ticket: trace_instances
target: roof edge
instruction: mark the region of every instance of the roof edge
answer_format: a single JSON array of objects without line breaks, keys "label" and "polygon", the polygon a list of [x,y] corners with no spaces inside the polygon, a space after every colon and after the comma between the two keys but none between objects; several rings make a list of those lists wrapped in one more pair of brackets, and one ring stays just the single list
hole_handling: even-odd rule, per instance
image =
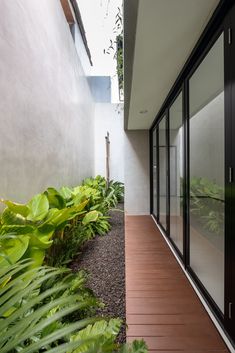
[{"label": "roof edge", "polygon": [[139,0],[125,0],[124,3],[124,129],[127,130],[128,128],[128,123],[130,103],[131,91],[132,81],[133,67],[135,46],[136,36],[137,20],[138,16]]},{"label": "roof edge", "polygon": [[88,41],[87,43],[86,35],[83,23],[80,11],[76,0],[70,0],[70,2],[73,8],[77,23],[80,30],[80,31],[83,41],[89,60],[92,67],[93,66],[90,50],[88,46]]}]

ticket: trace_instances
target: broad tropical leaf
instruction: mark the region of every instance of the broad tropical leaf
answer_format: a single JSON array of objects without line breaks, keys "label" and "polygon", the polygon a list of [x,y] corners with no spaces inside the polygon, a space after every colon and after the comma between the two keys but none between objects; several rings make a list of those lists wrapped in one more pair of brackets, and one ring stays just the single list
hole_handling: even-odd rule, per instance
[{"label": "broad tropical leaf", "polygon": [[53,226],[55,230],[56,229],[60,228],[60,226],[62,226],[68,221],[74,218],[80,214],[83,214],[83,211],[88,201],[89,200],[87,200],[82,203],[76,206],[74,206],[62,209],[63,210],[53,209],[49,210],[48,215],[48,216],[45,221],[39,228],[40,231],[44,232],[45,226],[47,230],[49,225]]},{"label": "broad tropical leaf", "polygon": [[49,208],[53,208],[62,209],[67,206],[64,198],[62,196],[55,188],[49,187],[45,192],[44,194],[47,196],[49,203]]},{"label": "broad tropical leaf", "polygon": [[82,221],[83,224],[86,225],[91,222],[95,222],[98,218],[99,214],[96,210],[92,211],[91,211],[87,213],[84,217]]},{"label": "broad tropical leaf", "polygon": [[26,220],[35,221],[33,222],[43,220],[47,214],[49,209],[49,202],[47,198],[44,194],[37,194],[29,201],[28,205],[29,209],[29,213]]},{"label": "broad tropical leaf", "polygon": [[53,241],[51,239],[54,233],[54,231],[53,231],[46,233],[40,233],[37,229],[34,233],[30,234],[30,238],[29,245],[35,247],[37,247],[43,249],[47,249],[52,245]]},{"label": "broad tropical leaf", "polygon": [[31,233],[35,231],[35,227],[30,225],[23,225],[19,224],[21,225],[4,225],[1,227],[0,228],[0,234],[12,233],[21,235]]},{"label": "broad tropical leaf", "polygon": [[0,253],[0,268],[9,266],[9,264],[13,264],[17,262],[25,253],[28,247],[29,241],[29,236],[27,235],[22,235],[20,236],[15,237],[12,239],[1,239],[1,235],[0,238],[1,250],[2,256]]},{"label": "broad tropical leaf", "polygon": [[8,208],[5,208],[1,216],[1,223],[4,225],[22,225],[26,223],[26,219],[22,216],[13,212],[7,207]]},{"label": "broad tropical leaf", "polygon": [[9,200],[3,200],[2,198],[1,202],[2,202],[8,206],[8,207],[13,213],[18,214],[19,214],[24,217],[27,217],[29,210],[28,206],[23,204],[15,203]]},{"label": "broad tropical leaf", "polygon": [[71,189],[68,187],[62,187],[59,191],[59,192],[63,198],[67,201],[72,197],[72,189]]}]

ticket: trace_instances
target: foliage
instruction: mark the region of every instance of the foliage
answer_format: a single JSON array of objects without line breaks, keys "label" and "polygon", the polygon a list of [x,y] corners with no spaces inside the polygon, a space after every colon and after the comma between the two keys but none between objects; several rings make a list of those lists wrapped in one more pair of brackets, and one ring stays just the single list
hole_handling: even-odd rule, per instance
[{"label": "foliage", "polygon": [[115,24],[113,30],[114,34],[116,35],[116,39],[114,41],[110,39],[110,44],[108,48],[103,50],[105,55],[106,54],[110,55],[112,50],[113,53],[114,51],[114,60],[115,58],[117,63],[116,67],[116,71],[118,79],[120,96],[120,100],[123,100],[124,90],[124,85],[123,64],[123,16],[122,11],[118,6],[118,11],[115,17]]},{"label": "foliage", "polygon": [[43,262],[46,255],[47,264],[54,265],[59,265],[68,263],[79,250],[82,244],[86,241],[91,239],[97,234],[102,235],[108,232],[110,228],[108,212],[110,209],[116,207],[117,203],[123,199],[124,187],[122,183],[112,181],[107,185],[105,178],[98,175],[96,178],[88,178],[83,181],[82,185],[72,188],[66,187],[62,187],[59,191],[52,187],[49,188],[43,193],[35,195],[27,204],[20,204],[7,200],[1,200],[6,206],[1,218],[0,227],[0,266],[6,266],[10,263],[15,263],[19,260],[25,258],[33,258],[35,266],[40,266]]},{"label": "foliage", "polygon": [[[1,217],[0,230],[0,243],[2,247],[4,247],[0,255],[0,266],[6,266],[10,263],[14,263],[20,259],[25,258],[31,258],[35,260],[33,264],[38,265],[42,264],[45,256],[46,250],[51,247],[53,240],[52,238],[56,231],[64,232],[63,231],[68,222],[76,217],[83,219],[87,211],[84,210],[88,200],[85,200],[72,206],[58,209],[54,207],[56,201],[52,199],[52,189],[42,194],[35,195],[27,204],[18,204],[8,200],[0,200],[7,205]],[[4,238],[2,236],[10,233],[18,237]],[[53,196],[55,199],[56,190],[53,188]],[[62,207],[62,196],[60,202],[60,207]],[[66,203],[63,200],[63,205]]]},{"label": "foliage", "polygon": [[[108,321],[90,317],[86,318],[91,308],[99,304],[91,292],[84,287],[85,279],[84,274],[72,275],[69,270],[42,266],[35,268],[29,269],[29,260],[24,260],[0,270],[0,327],[1,331],[0,348],[1,353],[20,352],[24,353],[39,352],[91,352],[103,352],[110,353],[119,348],[115,341],[121,325],[121,321],[113,318]],[[146,345],[135,342],[132,345],[121,347],[120,352],[147,353]],[[73,312],[77,312],[76,319]]]},{"label": "foliage", "polygon": [[81,330],[76,334],[71,337],[71,341],[73,342],[85,340],[92,338],[94,339],[94,341],[85,343],[73,352],[78,353],[88,352],[87,351],[96,353],[97,352],[113,352],[117,347],[115,340],[120,330],[121,326],[121,321],[117,319],[112,319],[108,322],[103,320],[97,322],[93,324],[88,325],[85,329]]},{"label": "foliage", "polygon": [[81,248],[82,244],[97,234],[106,234],[110,228],[108,212],[110,208],[114,207],[123,199],[124,188],[122,183],[111,181],[108,186],[104,177],[98,176],[84,180],[83,184],[74,188],[63,187],[59,190],[50,187],[43,193],[35,195],[27,204],[20,204],[7,200],[1,200],[6,206],[1,216],[0,223],[0,328],[2,334],[0,338],[0,353],[63,352],[87,353],[91,352],[110,353],[114,352],[125,353],[147,353],[147,347],[143,341],[135,341],[131,344],[120,346],[115,342],[122,322],[118,319],[103,319],[95,318],[96,308],[103,305],[86,286],[87,274],[83,271],[73,274],[65,268],[60,268],[41,266],[45,258],[47,264],[66,265]]},{"label": "foliage", "polygon": [[123,34],[119,34],[116,39],[117,47],[116,55],[115,55],[117,62],[117,73],[119,86],[119,90],[120,90],[122,95],[123,95],[124,85],[123,65]]},{"label": "foliage", "polygon": [[53,266],[66,264],[73,259],[74,255],[80,250],[82,244],[86,241],[91,239],[97,234],[102,235],[108,232],[110,228],[108,212],[111,208],[116,207],[117,203],[123,199],[124,188],[122,183],[111,181],[108,186],[104,177],[98,176],[95,178],[88,178],[79,186],[73,188],[62,187],[59,191],[52,187],[48,188],[45,192],[35,195],[27,204],[20,204],[7,200],[1,200],[6,206],[1,217],[0,226],[0,266],[6,266],[10,263],[16,263],[19,259],[30,258],[34,259],[35,266],[41,266],[46,256],[46,263]]},{"label": "foliage", "polygon": [[[84,291],[82,278],[76,281],[76,285],[74,287],[74,276],[71,276],[68,270],[45,267],[39,267],[28,270],[29,262],[24,260],[14,265],[3,268],[0,272],[0,327],[1,331],[0,344],[0,349],[1,353],[14,352],[20,351],[24,353],[44,351],[51,352],[54,347],[61,352],[67,352],[70,348],[70,338],[72,334],[77,333],[88,325],[95,322],[98,319],[90,318],[77,320],[72,323],[65,319],[75,311],[80,311],[96,305],[96,301],[92,295],[91,296],[80,294]],[[81,341],[76,341],[72,348],[77,348],[85,343]],[[75,295],[74,288],[81,290]],[[50,281],[50,286],[46,283]]]},{"label": "foliage", "polygon": [[[112,319],[108,321],[102,320],[98,321],[92,325],[92,324],[88,325],[85,329],[81,330],[76,334],[71,337],[71,341],[75,342],[78,340],[84,341],[86,340],[88,341],[74,351],[74,353],[83,353],[88,352],[90,353],[105,352],[130,353],[147,353],[148,351],[146,344],[143,340],[135,340],[130,344],[125,344],[121,346],[115,342],[115,340],[120,330],[121,325],[121,321],[117,319]],[[95,341],[89,341],[92,337]]]},{"label": "foliage", "polygon": [[114,190],[114,193],[118,202],[123,202],[124,194],[124,184],[120,182],[116,181],[110,181],[109,186],[110,189]]},{"label": "foliage", "polygon": [[205,178],[192,178],[190,181],[190,196],[191,210],[192,214],[199,216],[202,223],[205,228],[210,231],[217,234],[223,234],[224,216],[224,191],[222,187],[211,181]]},{"label": "foliage", "polygon": [[144,340],[135,340],[130,344],[124,344],[118,351],[118,353],[146,353],[148,352],[148,348]]},{"label": "foliage", "polygon": [[96,195],[96,204],[91,205],[91,208],[99,210],[102,214],[107,214],[108,210],[116,206],[118,202],[122,202],[123,201],[124,193],[124,185],[123,183],[111,180],[108,185],[104,177],[98,176],[94,179],[90,178],[85,179],[83,183],[84,187],[88,187],[99,192],[99,195]]}]

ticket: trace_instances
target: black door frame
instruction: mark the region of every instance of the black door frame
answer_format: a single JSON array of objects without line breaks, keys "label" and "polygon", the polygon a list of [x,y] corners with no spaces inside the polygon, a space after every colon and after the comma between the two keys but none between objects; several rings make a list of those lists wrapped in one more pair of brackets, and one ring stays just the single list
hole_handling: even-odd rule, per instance
[{"label": "black door frame", "polygon": [[[166,232],[159,222],[159,152],[157,147],[157,183],[158,205],[156,219],[161,229],[171,242],[176,251],[188,272],[217,318],[232,344],[235,342],[235,271],[235,260],[234,256],[235,242],[235,237],[232,230],[235,230],[235,213],[235,186],[229,171],[229,167],[233,168],[235,181],[235,153],[232,155],[232,142],[235,150],[235,138],[233,143],[232,136],[235,136],[235,122],[232,118],[235,114],[235,64],[235,22],[235,6],[233,0],[221,1],[204,31],[182,71],[176,81],[154,121],[150,130],[150,147],[152,152],[152,132],[154,127],[157,127],[156,131],[158,131],[158,125],[162,118],[166,115],[166,140],[168,148],[167,155],[167,225]],[[225,220],[226,226],[225,231],[226,235],[225,240],[225,309],[224,316],[214,301],[196,275],[190,267],[189,250],[190,239],[189,238],[189,229],[190,225],[189,214],[189,198],[190,194],[189,189],[189,79],[195,71],[223,31],[224,33],[225,93],[225,186],[225,212],[226,216]],[[182,90],[183,102],[184,144],[184,163],[183,188],[184,192],[183,209],[184,219],[183,230],[184,246],[182,255],[176,246],[172,241],[170,235],[170,199],[169,195],[170,185],[170,176],[169,125],[169,109],[178,95]],[[230,45],[232,28],[234,35],[234,46]],[[232,320],[230,317],[232,307],[229,303],[233,303],[233,310],[234,314]],[[151,212],[153,202],[151,198]],[[152,183],[151,185],[151,196],[152,198]]]},{"label": "black door frame", "polygon": [[166,169],[165,171],[167,179],[166,184],[166,206],[165,204],[166,210],[166,227],[164,227],[160,220],[160,211],[159,213],[160,207],[160,166],[159,168],[160,157],[159,148],[161,147],[159,143],[160,143],[159,132],[159,125],[164,118],[165,118],[165,136],[166,148],[168,145],[168,114],[167,109],[162,116],[160,118],[157,125],[157,164],[157,172],[158,170],[157,177],[157,192],[158,190],[157,197],[158,203],[157,216],[158,224],[164,233],[168,236],[169,232],[169,221],[168,217],[169,213],[169,204],[168,199],[169,199],[168,195],[169,191],[169,183],[168,179],[169,173],[168,150],[168,147],[166,152],[167,156],[166,161]]},{"label": "black door frame", "polygon": [[227,17],[225,23],[226,43],[224,53],[227,66],[225,73],[225,112],[227,119],[226,123],[225,136],[227,142],[226,167],[225,171],[226,183],[225,187],[226,193],[226,201],[225,205],[226,213],[226,228],[225,251],[226,251],[225,264],[226,269],[225,274],[225,326],[231,337],[235,338],[235,256],[234,252],[235,246],[235,239],[234,235],[235,227],[235,180],[234,176],[235,166],[235,139],[232,137],[235,136],[235,123],[234,119],[235,115],[235,65],[234,66],[235,58],[235,5],[234,5]]}]

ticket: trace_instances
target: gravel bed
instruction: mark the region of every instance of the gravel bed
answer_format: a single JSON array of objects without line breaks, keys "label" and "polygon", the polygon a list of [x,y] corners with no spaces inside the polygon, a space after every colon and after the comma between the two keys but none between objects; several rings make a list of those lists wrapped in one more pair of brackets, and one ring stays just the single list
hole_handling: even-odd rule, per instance
[{"label": "gravel bed", "polygon": [[[126,342],[126,329],[125,324],[126,320],[125,305],[125,254],[124,231],[124,213],[119,211],[110,211],[110,222],[112,227],[108,234],[104,236],[97,236],[92,240],[86,243],[80,256],[74,260],[71,266],[73,270],[83,269],[87,271],[90,275],[88,282],[88,287],[92,289],[96,296],[105,304],[105,308],[99,309],[97,313],[99,315],[113,317],[118,317],[122,319],[123,323],[121,331],[118,337],[119,342]],[[120,204],[116,207],[123,210],[123,204]]]}]

